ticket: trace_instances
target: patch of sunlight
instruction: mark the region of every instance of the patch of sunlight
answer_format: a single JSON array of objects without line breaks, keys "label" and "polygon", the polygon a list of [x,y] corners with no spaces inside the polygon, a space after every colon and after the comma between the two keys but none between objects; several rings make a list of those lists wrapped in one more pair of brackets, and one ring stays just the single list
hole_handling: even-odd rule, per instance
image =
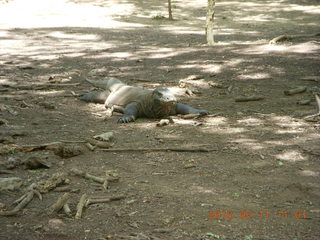
[{"label": "patch of sunlight", "polygon": [[[179,50],[179,51],[175,49],[169,48],[159,48],[157,49],[153,49],[151,53],[151,51],[144,51],[144,53],[149,53],[147,58],[151,59],[166,58],[177,56],[177,55],[187,53],[190,51],[186,50]],[[191,49],[190,52],[192,51]]]},{"label": "patch of sunlight", "polygon": [[132,53],[126,52],[117,52],[113,53],[108,53],[107,56],[109,56],[111,58],[116,58],[115,60],[121,61],[124,59],[118,59],[121,58],[128,58],[134,55],[130,54]]},{"label": "patch of sunlight", "polygon": [[286,130],[278,130],[274,132],[277,134],[292,134],[303,133],[304,131],[304,129],[290,129]]},{"label": "patch of sunlight", "polygon": [[5,38],[9,37],[9,35],[7,31],[0,31],[0,38]]},{"label": "patch of sunlight", "polygon": [[256,22],[267,22],[273,20],[275,20],[269,15],[263,14],[259,14],[257,15],[253,15],[240,18],[235,18],[234,21],[239,22],[251,22],[249,23]]},{"label": "patch of sunlight", "polygon": [[307,160],[305,156],[302,155],[302,153],[296,150],[286,150],[279,154],[276,154],[275,157],[280,160],[291,162],[294,162]]},{"label": "patch of sunlight", "polygon": [[[37,60],[52,60],[59,59],[60,56],[57,54],[56,56],[55,54],[51,55],[47,54],[43,55],[42,53],[38,53],[37,55],[36,53],[34,54],[31,56],[30,55],[30,59]],[[80,56],[82,56],[81,54]]]},{"label": "patch of sunlight", "polygon": [[267,79],[271,78],[270,74],[268,73],[254,73],[250,74],[243,74],[239,75],[239,79],[245,80],[252,79],[250,80],[259,79]]},{"label": "patch of sunlight", "polygon": [[270,119],[275,122],[276,125],[282,127],[293,127],[291,128],[300,127],[304,127],[308,126],[308,123],[301,121],[296,120],[289,116],[271,116]]},{"label": "patch of sunlight", "polygon": [[174,123],[182,125],[188,125],[195,126],[199,123],[197,121],[185,119],[174,119]]},{"label": "patch of sunlight", "polygon": [[[67,53],[63,54],[65,58],[66,57],[73,57],[71,58],[76,57],[81,57],[86,55],[86,53],[83,53],[76,52],[72,53]],[[48,56],[44,56],[46,57],[42,60],[48,60]],[[37,59],[40,60],[41,60],[41,56],[38,56]]]},{"label": "patch of sunlight", "polygon": [[222,71],[222,67],[221,65],[211,64],[206,64],[201,63],[197,64],[189,64],[177,65],[176,68],[183,69],[201,69],[201,71],[209,73],[220,73]]},{"label": "patch of sunlight", "polygon": [[299,53],[319,53],[320,47],[320,45],[316,42],[304,42],[306,43],[302,43],[288,46],[286,52]]},{"label": "patch of sunlight", "polygon": [[257,35],[260,33],[257,31],[252,31],[246,30],[248,31],[240,30],[242,31],[232,28],[225,28],[220,30],[219,31],[219,35],[225,35],[223,36],[230,35],[240,34],[243,35]]},{"label": "patch of sunlight", "polygon": [[208,124],[216,126],[225,125],[227,124],[227,118],[223,117],[216,117],[214,118],[209,118],[207,121]]},{"label": "patch of sunlight", "polygon": [[233,140],[230,142],[235,143],[236,143],[251,149],[254,150],[260,150],[265,148],[266,147],[262,144],[258,142],[256,141],[258,140],[245,138],[241,138],[239,139]]},{"label": "patch of sunlight", "polygon": [[67,91],[63,90],[53,90],[51,91],[37,91],[37,95],[50,96],[54,96],[64,94],[66,94]]},{"label": "patch of sunlight", "polygon": [[[25,33],[17,33],[6,31],[7,36],[11,38],[10,40],[2,40],[1,43],[0,54],[6,56],[14,55],[27,56],[31,59],[40,60],[50,60],[59,58],[61,55],[72,56],[82,56],[88,53],[85,50],[90,49],[91,51],[107,49],[113,47],[115,43],[109,43],[101,41],[93,34],[65,34],[62,32],[58,32],[56,31],[52,33],[48,30],[49,31],[43,31],[37,32],[33,35],[31,35],[26,38]],[[61,38],[57,41],[57,37],[68,37],[66,38]],[[93,41],[94,38],[97,41]]]},{"label": "patch of sunlight", "polygon": [[268,141],[264,141],[265,144],[272,145],[281,146],[286,145],[284,146],[289,145],[291,144],[287,143],[283,142],[285,141],[275,140],[270,140]]},{"label": "patch of sunlight", "polygon": [[300,173],[300,175],[310,177],[318,177],[320,175],[319,172],[317,172],[310,170],[301,170]]},{"label": "patch of sunlight", "polygon": [[189,7],[196,8],[194,9],[199,8],[203,8],[207,6],[207,1],[203,0],[193,0],[189,1],[183,0],[175,0],[174,2],[178,4],[183,4],[182,6],[189,9]]},{"label": "patch of sunlight", "polygon": [[290,6],[283,9],[283,11],[299,11],[310,14],[320,14],[320,9],[319,5],[311,6],[305,6],[293,4],[290,5]]},{"label": "patch of sunlight", "polygon": [[14,82],[13,82],[11,78],[10,80],[6,78],[1,78],[0,80],[0,84],[3,85],[11,85],[16,83]]},{"label": "patch of sunlight", "polygon": [[251,54],[264,54],[272,52],[294,53],[318,53],[320,49],[320,45],[315,42],[306,42],[304,43],[296,44],[292,44],[288,45],[284,44],[279,45],[265,44],[248,48],[244,53]]},{"label": "patch of sunlight", "polygon": [[110,28],[133,27],[143,27],[143,24],[129,23],[117,21],[113,19],[114,16],[125,15],[130,15],[135,9],[134,4],[128,3],[121,3],[109,2],[105,7],[95,6],[89,3],[74,3],[67,0],[57,0],[53,1],[49,0],[12,0],[5,4],[2,4],[0,10],[0,27],[9,28],[29,28],[52,27],[89,27]]},{"label": "patch of sunlight", "polygon": [[251,117],[248,117],[248,118],[240,120],[237,120],[238,123],[243,124],[250,126],[260,126],[264,124],[264,121],[260,119]]},{"label": "patch of sunlight", "polygon": [[211,188],[212,189],[201,187],[203,186],[191,186],[190,189],[192,193],[198,193],[213,194],[217,194],[217,191],[215,189]]},{"label": "patch of sunlight", "polygon": [[176,34],[188,34],[199,35],[203,35],[205,34],[203,30],[204,29],[198,28],[192,27],[194,28],[188,27],[184,27],[182,30],[181,26],[175,26],[169,25],[171,26],[165,26],[161,27],[161,31],[162,30]]},{"label": "patch of sunlight", "polygon": [[244,128],[240,128],[234,127],[236,128],[228,127],[216,127],[212,128],[205,128],[205,132],[208,133],[208,132],[211,133],[224,135],[229,134],[227,135],[243,133],[248,131],[248,130]]}]

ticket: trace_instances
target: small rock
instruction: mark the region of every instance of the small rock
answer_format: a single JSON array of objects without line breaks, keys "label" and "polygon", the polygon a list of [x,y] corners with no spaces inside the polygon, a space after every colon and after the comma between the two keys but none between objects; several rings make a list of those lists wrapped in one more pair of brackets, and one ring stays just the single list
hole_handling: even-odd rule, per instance
[{"label": "small rock", "polygon": [[52,110],[56,108],[52,103],[46,102],[40,102],[39,105],[47,109]]},{"label": "small rock", "polygon": [[137,200],[133,199],[126,202],[128,204],[132,204],[136,202],[136,201]]},{"label": "small rock", "polygon": [[158,127],[160,127],[165,126],[170,124],[170,120],[168,119],[162,119],[155,125]]},{"label": "small rock", "polygon": [[33,156],[29,157],[24,163],[24,164],[27,170],[28,169],[33,169],[46,168],[50,168],[51,166],[50,164],[45,162],[44,160],[39,157]]},{"label": "small rock", "polygon": [[76,145],[74,145],[66,146],[61,144],[59,145],[53,149],[54,153],[59,156],[63,158],[67,158],[75,156],[77,156],[83,153],[83,149],[80,147]]},{"label": "small rock", "polygon": [[184,167],[185,169],[194,168],[197,166],[194,164],[186,164]]}]

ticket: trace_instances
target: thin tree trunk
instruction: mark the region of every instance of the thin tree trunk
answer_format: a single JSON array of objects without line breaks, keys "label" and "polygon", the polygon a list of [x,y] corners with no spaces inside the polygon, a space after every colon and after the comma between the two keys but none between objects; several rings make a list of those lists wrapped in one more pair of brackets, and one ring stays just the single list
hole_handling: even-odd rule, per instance
[{"label": "thin tree trunk", "polygon": [[173,20],[172,12],[171,1],[172,0],[168,0],[168,8],[169,20]]},{"label": "thin tree trunk", "polygon": [[210,46],[214,45],[214,37],[213,33],[214,21],[214,16],[215,4],[215,0],[208,0],[207,14],[206,19],[206,34],[207,44]]}]

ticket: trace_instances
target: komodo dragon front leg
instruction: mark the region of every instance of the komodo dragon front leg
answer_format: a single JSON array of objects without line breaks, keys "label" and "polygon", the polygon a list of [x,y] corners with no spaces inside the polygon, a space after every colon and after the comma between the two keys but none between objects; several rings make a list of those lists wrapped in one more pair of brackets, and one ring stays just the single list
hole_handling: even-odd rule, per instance
[{"label": "komodo dragon front leg", "polygon": [[135,121],[138,118],[139,114],[140,103],[136,102],[134,102],[129,104],[124,108],[123,113],[123,115],[118,118],[118,123],[127,123]]},{"label": "komodo dragon front leg", "polygon": [[210,113],[209,111],[201,109],[197,109],[185,104],[180,103],[176,103],[173,115],[180,114],[184,115],[189,114],[196,114],[205,115],[209,115]]}]

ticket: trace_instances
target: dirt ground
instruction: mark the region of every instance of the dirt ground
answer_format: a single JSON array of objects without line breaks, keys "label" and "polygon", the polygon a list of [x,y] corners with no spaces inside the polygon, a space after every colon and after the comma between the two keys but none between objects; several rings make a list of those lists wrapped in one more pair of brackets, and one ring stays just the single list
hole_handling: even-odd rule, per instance
[{"label": "dirt ground", "polygon": [[[46,180],[56,173],[67,173],[72,217],[61,212],[48,214],[48,208],[65,193],[53,190],[43,194],[42,202],[36,197],[16,216],[0,216],[0,239],[92,239],[96,240],[111,239],[198,239],[272,239],[311,240],[320,239],[320,147],[319,118],[304,118],[318,112],[314,94],[320,94],[320,38],[313,35],[319,32],[320,6],[317,0],[285,0],[217,1],[215,20],[215,47],[205,46],[204,27],[207,1],[203,0],[173,1],[173,14],[175,21],[167,21],[166,1],[146,0],[133,0],[31,1],[0,1],[0,117],[1,149],[0,162],[1,178],[20,177],[23,184],[16,190],[3,190],[0,194],[2,213],[13,209],[12,203],[25,193],[28,186]],[[106,119],[103,105],[82,102],[77,98],[78,94],[95,89],[84,81],[85,77],[100,79],[106,76],[116,77],[132,85],[151,89],[160,86],[178,89],[180,81],[193,75],[200,75],[199,86],[188,85],[194,95],[180,94],[179,100],[194,107],[206,109],[215,115],[197,119],[183,119],[179,116],[174,116],[174,123],[163,127],[156,127],[157,119],[140,119],[130,124],[117,124],[117,115]],[[64,158],[47,149],[28,151],[19,150],[20,146],[61,141],[80,141],[110,131],[114,132],[115,142],[114,148],[128,149],[181,148],[207,148],[210,152],[136,151],[112,152],[90,151],[81,143],[63,143],[67,146],[78,146],[83,150],[80,155]],[[121,200],[89,205],[85,210],[81,219],[74,218],[78,201],[85,192],[89,198],[124,196]],[[101,184],[69,173],[73,167],[99,177],[105,177],[107,173],[120,179],[111,183],[106,191]],[[50,163],[50,169],[26,169],[24,162],[32,157]],[[270,40],[282,34],[291,35],[303,35],[278,44],[269,44]],[[235,98],[254,95],[264,97],[260,101],[236,102]],[[305,92],[285,96],[284,91],[303,86]],[[297,104],[305,99],[306,105]]]}]

